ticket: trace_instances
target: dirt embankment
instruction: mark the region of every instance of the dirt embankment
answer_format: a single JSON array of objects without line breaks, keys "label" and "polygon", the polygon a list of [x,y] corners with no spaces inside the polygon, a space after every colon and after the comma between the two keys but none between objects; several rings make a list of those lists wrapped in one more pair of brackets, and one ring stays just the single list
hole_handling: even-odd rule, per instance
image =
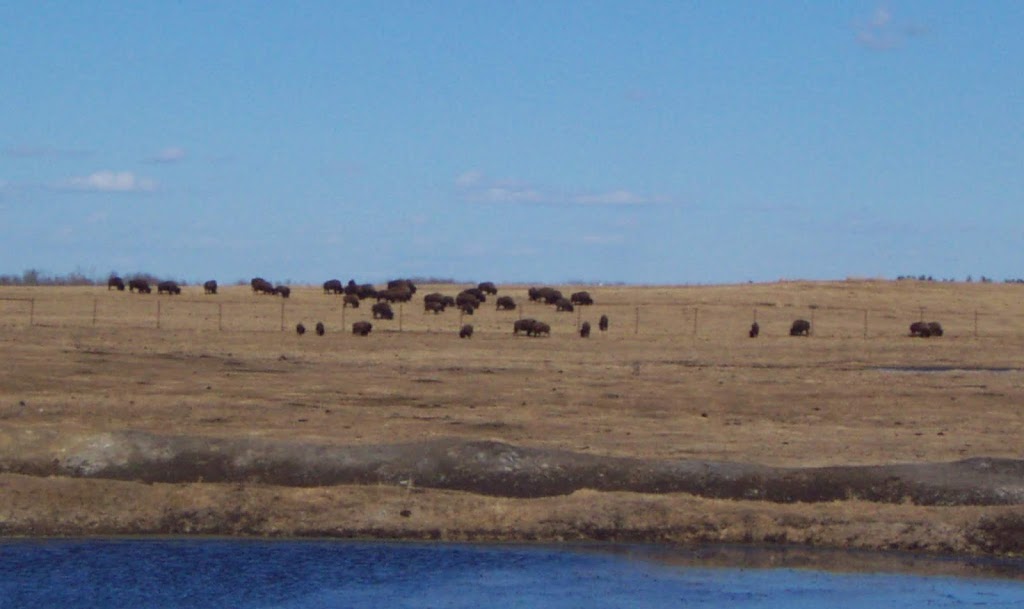
[{"label": "dirt embankment", "polygon": [[215,439],[128,432],[77,435],[44,431],[0,432],[0,487],[3,491],[0,535],[162,534],[221,534],[493,540],[614,540],[618,541],[792,543],[820,546],[1012,555],[1024,551],[1024,519],[1013,506],[1024,503],[1024,462],[1004,459],[973,459],[948,463],[852,467],[780,468],[734,463],[617,458],[520,447],[497,442],[446,440],[410,444],[338,447],[251,439]]}]

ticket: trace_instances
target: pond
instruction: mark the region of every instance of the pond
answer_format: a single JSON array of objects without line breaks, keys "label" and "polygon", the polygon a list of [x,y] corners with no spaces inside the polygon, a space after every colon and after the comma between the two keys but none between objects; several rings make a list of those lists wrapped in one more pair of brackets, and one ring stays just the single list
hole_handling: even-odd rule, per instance
[{"label": "pond", "polygon": [[[87,540],[33,540],[0,542],[0,608],[268,608],[386,607],[391,608],[584,608],[745,607],[768,608],[831,607],[1020,607],[1024,602],[1023,565],[1010,561],[985,563],[937,561],[926,570],[944,575],[862,572],[837,573],[809,568],[820,560],[806,551],[781,560],[739,549],[733,556],[719,551],[637,546],[547,546],[318,541],[271,541],[208,539],[91,539]],[[887,568],[912,562],[908,557],[891,556],[878,562],[841,559],[841,563]],[[819,557],[834,565],[837,555]],[[948,573],[972,573],[973,577],[954,577]],[[784,567],[752,568],[741,563]],[[978,577],[986,573],[997,573],[1002,577]]]}]

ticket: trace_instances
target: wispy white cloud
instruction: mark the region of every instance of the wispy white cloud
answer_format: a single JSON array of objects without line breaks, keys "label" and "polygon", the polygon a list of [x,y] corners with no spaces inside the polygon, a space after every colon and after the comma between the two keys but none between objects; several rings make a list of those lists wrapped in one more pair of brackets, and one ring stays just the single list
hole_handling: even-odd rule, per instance
[{"label": "wispy white cloud", "polygon": [[161,150],[149,158],[149,162],[160,163],[175,163],[183,160],[186,158],[187,154],[184,148],[180,147],[168,147]]},{"label": "wispy white cloud", "polygon": [[541,188],[517,181],[493,179],[478,171],[467,171],[456,178],[455,185],[462,200],[477,203],[531,204],[597,206],[641,206],[669,202],[667,197],[646,195],[623,189],[604,192],[570,192]]},{"label": "wispy white cloud", "polygon": [[139,176],[127,171],[116,172],[112,171],[98,171],[87,176],[73,177],[61,185],[62,188],[70,190],[100,192],[149,192],[156,189],[156,182],[152,179]]},{"label": "wispy white cloud", "polygon": [[869,18],[857,21],[854,27],[858,43],[868,48],[876,50],[889,50],[901,46],[906,40],[925,34],[927,29],[919,25],[905,23],[895,20],[891,11],[886,5],[878,5]]}]

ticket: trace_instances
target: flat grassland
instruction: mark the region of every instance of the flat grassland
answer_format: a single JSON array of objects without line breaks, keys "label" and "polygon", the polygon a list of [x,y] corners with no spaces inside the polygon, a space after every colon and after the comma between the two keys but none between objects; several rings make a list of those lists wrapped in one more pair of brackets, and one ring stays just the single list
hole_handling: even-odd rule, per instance
[{"label": "flat grassland", "polygon": [[[201,286],[187,286],[180,296],[139,295],[93,287],[0,288],[0,328],[4,365],[0,370],[0,453],[11,449],[2,432],[53,432],[67,437],[127,430],[210,438],[260,438],[331,446],[376,445],[439,439],[485,440],[605,456],[724,461],[794,467],[952,461],[972,457],[1020,458],[1024,416],[1024,285],[852,280],[692,287],[557,287],[566,293],[586,288],[597,303],[568,314],[526,300],[526,286],[498,286],[523,306],[512,312],[495,311],[492,297],[472,316],[424,314],[421,296],[434,290],[453,295],[465,286],[421,286],[412,302],[396,308],[395,320],[372,320],[369,301],[354,311],[317,287],[293,287],[291,299],[254,295],[247,286],[222,287],[220,295],[203,295]],[[799,543],[826,546],[988,553],[1020,552],[1024,541],[1006,538],[1019,510],[1011,507],[931,507],[857,500],[804,504],[714,500],[682,494],[603,493],[584,489],[568,496],[518,499],[391,485],[302,488],[244,484],[160,484],[0,473],[0,535],[179,533],[360,536],[459,539],[598,539]],[[521,316],[549,322],[551,337],[512,336],[512,322]],[[942,338],[910,338],[907,326],[921,319],[943,323]],[[789,324],[798,317],[814,322],[811,337],[789,337]],[[359,320],[373,321],[374,331],[367,337],[352,336],[348,326]],[[575,328],[585,320],[594,327],[590,339],[579,338]],[[476,326],[472,340],[457,337],[462,322]],[[746,334],[755,317],[762,331],[756,340]],[[596,329],[601,314],[611,318],[608,332]],[[328,328],[323,338],[311,332],[317,320]],[[299,321],[309,330],[303,337],[293,331]]]}]

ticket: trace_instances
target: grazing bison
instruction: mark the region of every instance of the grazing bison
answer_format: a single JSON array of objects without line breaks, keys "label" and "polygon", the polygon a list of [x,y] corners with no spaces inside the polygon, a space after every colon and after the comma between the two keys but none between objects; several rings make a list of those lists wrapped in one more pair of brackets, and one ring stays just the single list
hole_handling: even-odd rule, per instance
[{"label": "grazing bison", "polygon": [[351,306],[353,308],[359,308],[360,304],[360,298],[355,294],[350,294],[346,293],[343,298],[343,308]]},{"label": "grazing bison", "polygon": [[394,320],[394,313],[390,305],[385,302],[378,302],[373,305],[371,309],[374,319]]},{"label": "grazing bison", "polygon": [[260,277],[256,277],[251,280],[250,284],[254,293],[276,295],[275,287],[268,281]]},{"label": "grazing bison", "polygon": [[582,338],[589,338],[591,330],[591,325],[587,322],[583,322],[579,330],[579,333]]},{"label": "grazing bison", "polygon": [[534,327],[537,323],[536,320],[529,318],[523,318],[515,321],[513,325],[513,334],[518,336],[519,332],[523,332],[530,336],[532,335]]},{"label": "grazing bison", "polygon": [[933,336],[937,336],[941,337],[943,333],[942,325],[937,322],[915,322],[910,325],[910,335],[926,338]]},{"label": "grazing bison", "polygon": [[571,294],[570,300],[573,304],[582,305],[592,305],[595,303],[589,293],[585,291],[582,291]]},{"label": "grazing bison", "polygon": [[477,307],[472,304],[467,302],[459,306],[459,310],[464,314],[469,315],[473,315]]},{"label": "grazing bison", "polygon": [[147,280],[139,278],[129,280],[128,286],[130,291],[136,291],[140,293],[144,293],[148,294],[151,293],[151,288]]},{"label": "grazing bison", "polygon": [[533,330],[533,336],[539,336],[543,334],[550,336],[550,326],[546,323],[537,321],[534,325]]},{"label": "grazing bison", "polygon": [[609,322],[607,315],[601,315],[599,322],[599,329],[603,332],[608,330]]},{"label": "grazing bison", "polygon": [[323,283],[323,289],[325,294],[334,294],[336,295],[344,293],[344,288],[340,280],[336,279],[331,279]]},{"label": "grazing bison", "polygon": [[412,280],[408,279],[398,279],[389,281],[387,285],[387,289],[392,290],[398,290],[407,291],[414,295],[417,289]]},{"label": "grazing bison", "polygon": [[477,289],[487,294],[496,295],[498,291],[494,283],[492,282],[482,282],[478,284]]},{"label": "grazing bison", "polygon": [[473,334],[474,329],[471,324],[464,324],[461,328],[459,332],[459,338],[471,338]]},{"label": "grazing bison", "polygon": [[158,294],[166,293],[169,295],[178,295],[181,293],[181,289],[176,282],[172,281],[165,281],[158,283]]},{"label": "grazing bison", "polygon": [[205,294],[217,294],[218,285],[215,280],[207,280],[203,285]]},{"label": "grazing bison", "polygon": [[274,288],[274,293],[279,295],[283,298],[290,298],[290,288],[287,286],[279,285]]},{"label": "grazing bison", "polygon": [[446,307],[442,302],[438,301],[430,301],[424,300],[424,312],[432,312],[436,314],[444,312]]},{"label": "grazing bison", "polygon": [[547,304],[554,304],[563,297],[562,292],[550,287],[531,287],[528,291],[529,299],[532,301],[543,301]]},{"label": "grazing bison", "polygon": [[296,333],[300,336],[301,336],[306,332],[306,328],[301,322],[296,325]]},{"label": "grazing bison", "polygon": [[379,302],[385,300],[392,303],[397,302],[408,302],[412,299],[413,293],[406,285],[401,285],[398,287],[390,287],[384,290],[380,290],[376,292],[375,297]]},{"label": "grazing bison", "polygon": [[363,336],[367,336],[372,330],[372,323],[365,321],[353,322],[352,328],[353,334]]},{"label": "grazing bison", "polygon": [[790,331],[790,336],[809,336],[811,329],[811,325],[809,321],[802,319],[797,319],[792,323]]},{"label": "grazing bison", "polygon": [[315,327],[315,331],[318,336],[323,336],[325,333],[325,327],[323,323],[318,321]]},{"label": "grazing bison", "polygon": [[557,312],[574,312],[574,307],[573,303],[569,299],[562,298],[555,302]]},{"label": "grazing bison", "polygon": [[463,291],[458,294],[455,299],[455,303],[460,309],[468,305],[475,309],[479,307],[481,302],[475,295],[468,291]]},{"label": "grazing bison", "polygon": [[487,294],[482,290],[478,288],[468,288],[465,290],[463,290],[463,293],[467,293],[472,295],[481,303],[486,302]]},{"label": "grazing bison", "polygon": [[115,288],[119,291],[125,291],[125,285],[123,281],[120,277],[116,276],[111,276],[108,280],[107,286],[109,291],[110,289]]},{"label": "grazing bison", "polygon": [[759,333],[759,325],[757,322],[753,322],[750,328],[749,333],[749,338],[754,338],[758,337]]},{"label": "grazing bison", "polygon": [[496,305],[496,310],[515,310],[516,304],[513,298],[509,296],[502,296],[497,298]]},{"label": "grazing bison", "polygon": [[377,294],[377,290],[373,286],[372,284],[362,284],[357,287],[356,296],[362,300],[364,299],[375,298]]}]

